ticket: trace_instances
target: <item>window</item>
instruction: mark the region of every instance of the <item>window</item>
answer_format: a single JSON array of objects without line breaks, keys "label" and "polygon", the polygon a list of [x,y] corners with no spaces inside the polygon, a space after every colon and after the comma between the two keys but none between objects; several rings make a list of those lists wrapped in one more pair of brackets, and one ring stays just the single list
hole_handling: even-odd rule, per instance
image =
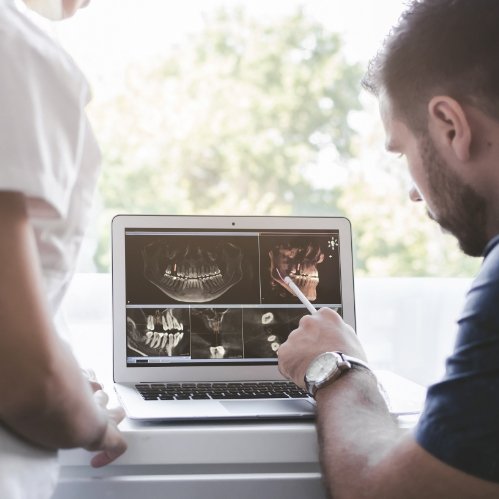
[{"label": "window", "polygon": [[454,240],[427,221],[423,206],[412,205],[407,198],[408,180],[404,160],[393,158],[383,151],[384,136],[375,99],[360,90],[359,80],[368,61],[403,8],[403,0],[373,3],[366,0],[349,1],[187,0],[178,5],[162,0],[120,0],[97,0],[70,20],[56,25],[56,35],[83,68],[95,93],[89,112],[103,151],[104,160],[98,200],[98,226],[91,229],[82,267],[109,271],[109,220],[118,212],[346,215],[353,223],[357,276],[470,276],[477,267],[477,261],[462,256]]},{"label": "window", "polygon": [[[442,309],[446,318],[454,318],[468,280],[460,280],[458,288],[443,280],[384,280],[388,277],[471,277],[480,261],[463,256],[452,237],[444,235],[426,216],[424,207],[409,202],[407,191],[410,184],[404,161],[384,152],[384,135],[375,99],[361,90],[359,80],[379,44],[404,7],[404,0],[373,2],[369,0],[185,0],[177,4],[166,0],[95,0],[72,19],[50,28],[86,73],[95,96],[88,110],[103,151],[103,170],[99,186],[95,220],[81,258],[80,271],[110,271],[109,237],[111,217],[118,213],[210,214],[341,215],[349,217],[353,226],[356,277],[376,280],[359,280],[358,323],[366,328],[369,353],[377,366],[389,368],[426,384],[439,373],[453,333],[450,320],[438,333]],[[434,340],[433,357],[414,355],[414,342],[424,346]],[[424,298],[435,295],[451,297],[434,310]],[[384,297],[386,305],[365,299],[366,293]],[[423,318],[436,327],[430,331]],[[449,291],[459,289],[459,297]]]}]

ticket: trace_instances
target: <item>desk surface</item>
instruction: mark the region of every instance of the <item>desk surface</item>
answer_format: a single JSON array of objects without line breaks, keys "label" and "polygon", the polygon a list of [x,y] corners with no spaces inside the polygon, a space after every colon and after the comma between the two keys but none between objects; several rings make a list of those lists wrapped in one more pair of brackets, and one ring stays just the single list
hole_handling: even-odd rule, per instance
[{"label": "desk surface", "polygon": [[[125,499],[141,497],[149,499],[164,498],[192,499],[198,497],[205,499],[255,499],[274,499],[282,497],[289,499],[326,499],[326,494],[322,482],[315,425],[313,421],[298,421],[179,423],[136,422],[126,419],[120,424],[129,446],[127,452],[114,463],[99,470],[89,467],[91,453],[78,449],[60,452],[61,473],[58,487],[53,499],[82,499],[92,498]],[[409,397],[421,404],[425,389],[392,373],[378,373],[391,399],[397,398],[397,394],[405,398]],[[417,414],[398,417],[400,427],[411,428],[417,420]]]},{"label": "desk surface", "polygon": [[[182,423],[140,422],[125,419],[119,426],[124,433],[129,445],[128,452],[109,468],[125,465],[150,465],[263,463],[318,463],[318,454],[315,426],[312,421],[263,421],[248,422],[234,421],[197,423],[189,422]],[[416,384],[390,372],[378,371],[377,375],[388,394],[390,400],[394,406],[414,408],[421,408],[425,390]],[[60,461],[63,466],[86,466],[91,454],[79,449],[60,452]],[[418,416],[409,414],[398,417],[400,426],[409,427],[415,424]]]}]

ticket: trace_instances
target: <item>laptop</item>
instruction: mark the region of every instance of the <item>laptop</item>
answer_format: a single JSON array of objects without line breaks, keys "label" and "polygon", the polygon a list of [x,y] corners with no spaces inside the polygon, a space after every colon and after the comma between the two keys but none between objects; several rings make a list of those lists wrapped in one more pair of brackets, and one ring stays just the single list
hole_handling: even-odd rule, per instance
[{"label": "laptop", "polygon": [[141,420],[194,420],[314,418],[314,401],[279,373],[277,365],[277,350],[304,315],[310,313],[278,276],[289,276],[316,308],[329,307],[335,310],[355,329],[355,322],[351,229],[348,219],[337,217],[269,217],[118,215],[112,221],[113,355],[113,373],[116,393],[129,418]]}]

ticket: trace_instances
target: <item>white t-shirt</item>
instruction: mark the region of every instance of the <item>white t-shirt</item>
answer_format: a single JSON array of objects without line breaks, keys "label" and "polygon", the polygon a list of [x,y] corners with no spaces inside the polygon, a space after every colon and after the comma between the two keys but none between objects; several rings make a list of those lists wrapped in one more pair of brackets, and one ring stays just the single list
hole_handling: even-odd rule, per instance
[{"label": "white t-shirt", "polygon": [[[27,198],[29,215],[34,231],[44,280],[46,296],[53,315],[57,311],[73,272],[89,215],[100,162],[100,154],[84,111],[90,95],[87,82],[70,57],[48,36],[17,9],[14,0],[0,0],[0,191],[22,191]],[[35,449],[10,434],[0,426],[0,498],[25,499],[50,497],[57,474],[57,454]]]}]

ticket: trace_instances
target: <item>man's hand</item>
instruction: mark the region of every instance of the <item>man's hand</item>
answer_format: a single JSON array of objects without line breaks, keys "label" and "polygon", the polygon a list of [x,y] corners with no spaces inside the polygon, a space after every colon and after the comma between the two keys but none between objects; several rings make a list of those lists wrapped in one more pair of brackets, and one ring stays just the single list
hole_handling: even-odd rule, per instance
[{"label": "man's hand", "polygon": [[125,416],[124,410],[120,407],[108,409],[106,407],[109,399],[106,393],[101,390],[96,390],[93,396],[96,402],[102,409],[106,411],[108,418],[108,423],[106,431],[103,437],[99,443],[88,448],[87,450],[101,451],[93,457],[90,464],[95,468],[104,466],[110,463],[116,459],[126,451],[127,445],[117,426],[122,421]]},{"label": "man's hand", "polygon": [[293,381],[299,386],[304,388],[304,376],[307,368],[312,360],[318,355],[327,351],[338,351],[365,361],[366,355],[353,329],[343,321],[338,313],[328,308],[322,308],[315,314],[302,317],[298,328],[290,333],[286,342],[281,345],[278,351],[279,369],[282,374]]}]

